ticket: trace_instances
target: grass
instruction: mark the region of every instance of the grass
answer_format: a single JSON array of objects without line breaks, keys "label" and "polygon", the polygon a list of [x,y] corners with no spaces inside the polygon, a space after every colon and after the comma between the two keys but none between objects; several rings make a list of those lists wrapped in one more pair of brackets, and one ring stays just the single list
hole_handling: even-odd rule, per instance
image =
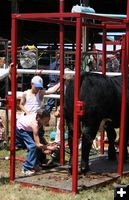
[{"label": "grass", "polygon": [[[104,200],[113,199],[113,191],[107,190],[108,189],[98,190],[93,190],[82,192],[79,194],[75,196],[70,194],[62,194],[49,192],[40,188],[34,188],[36,187],[28,188],[24,188],[18,185],[13,185],[5,184],[4,186],[0,186],[1,200],[31,200],[29,199],[38,200],[46,200],[50,199],[57,200],[67,200],[65,199],[74,200],[95,200],[99,200],[103,199]],[[101,195],[101,199],[100,197]],[[108,199],[107,197],[108,195]]]},{"label": "grass", "polygon": [[[1,200],[31,200],[29,199],[38,200],[46,200],[50,199],[55,200],[67,200],[65,199],[74,200],[113,200],[114,198],[114,185],[112,184],[105,187],[103,187],[91,189],[84,191],[81,192],[75,196],[71,194],[69,194],[61,193],[63,194],[51,192],[45,190],[45,189],[33,187],[31,188],[23,187],[17,184],[13,184],[11,185],[9,184],[9,180],[5,178],[1,178],[0,181],[0,192]],[[129,179],[129,178],[124,178],[123,183],[128,183]]]},{"label": "grass", "polygon": [[50,192],[46,191],[45,189],[33,187],[31,188],[23,187],[17,184],[14,184],[10,185],[9,182],[9,178],[7,177],[2,177],[0,180],[0,188],[1,200],[31,200],[29,199],[38,200],[46,200],[50,199],[57,200],[67,200],[65,199],[74,200],[109,200],[113,199],[113,187],[112,185],[105,187],[91,189],[84,191],[81,192],[75,196],[71,194],[67,194],[63,193],[62,194]]},{"label": "grass", "polygon": [[[36,187],[27,188],[29,187],[23,187],[15,183],[10,185],[9,180],[9,161],[4,161],[0,160],[0,199],[3,200],[31,200],[29,199],[38,200],[46,200],[50,199],[55,200],[67,200],[65,199],[74,200],[113,200],[114,198],[114,188],[116,183],[119,184],[128,184],[129,182],[129,177],[124,177],[120,178],[113,182],[104,186],[95,187],[93,188],[81,191],[76,195],[69,193],[68,194],[64,193],[61,194],[48,191],[42,188]],[[5,150],[1,151],[0,152],[0,157],[10,156],[9,155],[9,151]],[[25,152],[23,149],[22,151],[15,152],[17,156],[25,156]],[[21,170],[21,164],[17,165],[17,162],[16,165],[19,171]]]}]

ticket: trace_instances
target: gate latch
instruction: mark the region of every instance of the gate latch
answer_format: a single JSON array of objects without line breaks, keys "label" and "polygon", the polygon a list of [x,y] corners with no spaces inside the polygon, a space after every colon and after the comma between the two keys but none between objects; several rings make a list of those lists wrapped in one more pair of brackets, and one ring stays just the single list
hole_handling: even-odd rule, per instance
[{"label": "gate latch", "polygon": [[78,115],[82,116],[85,115],[85,109],[86,103],[82,101],[77,101],[76,106]]}]

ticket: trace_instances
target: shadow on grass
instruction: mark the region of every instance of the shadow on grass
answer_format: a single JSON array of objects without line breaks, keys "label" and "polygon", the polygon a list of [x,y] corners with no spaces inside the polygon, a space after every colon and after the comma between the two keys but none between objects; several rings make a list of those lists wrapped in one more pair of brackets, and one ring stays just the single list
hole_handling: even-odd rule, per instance
[{"label": "shadow on grass", "polygon": [[0,177],[0,185],[8,184],[10,182],[9,177]]}]

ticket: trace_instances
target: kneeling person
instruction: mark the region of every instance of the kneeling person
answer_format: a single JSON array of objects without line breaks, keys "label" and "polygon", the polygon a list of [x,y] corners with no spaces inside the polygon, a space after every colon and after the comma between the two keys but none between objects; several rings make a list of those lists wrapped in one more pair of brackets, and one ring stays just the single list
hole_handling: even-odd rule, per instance
[{"label": "kneeling person", "polygon": [[46,149],[51,150],[51,148],[49,145],[45,145],[41,144],[39,136],[39,131],[40,127],[45,126],[49,124],[50,117],[50,113],[47,111],[43,109],[39,109],[37,113],[30,114],[23,116],[17,120],[16,131],[16,146],[22,148],[27,148],[27,152],[26,159],[25,163],[23,164],[22,171],[25,175],[31,175],[35,173],[35,169],[36,170],[39,163],[37,156],[36,150],[39,149],[48,150]]}]

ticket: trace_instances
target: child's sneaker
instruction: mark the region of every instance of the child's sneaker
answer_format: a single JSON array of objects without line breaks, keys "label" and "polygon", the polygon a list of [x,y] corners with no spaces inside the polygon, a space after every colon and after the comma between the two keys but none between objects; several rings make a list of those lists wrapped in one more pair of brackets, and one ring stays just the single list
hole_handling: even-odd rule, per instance
[{"label": "child's sneaker", "polygon": [[22,173],[26,176],[30,176],[35,174],[36,173],[35,170],[26,170],[22,169]]}]

